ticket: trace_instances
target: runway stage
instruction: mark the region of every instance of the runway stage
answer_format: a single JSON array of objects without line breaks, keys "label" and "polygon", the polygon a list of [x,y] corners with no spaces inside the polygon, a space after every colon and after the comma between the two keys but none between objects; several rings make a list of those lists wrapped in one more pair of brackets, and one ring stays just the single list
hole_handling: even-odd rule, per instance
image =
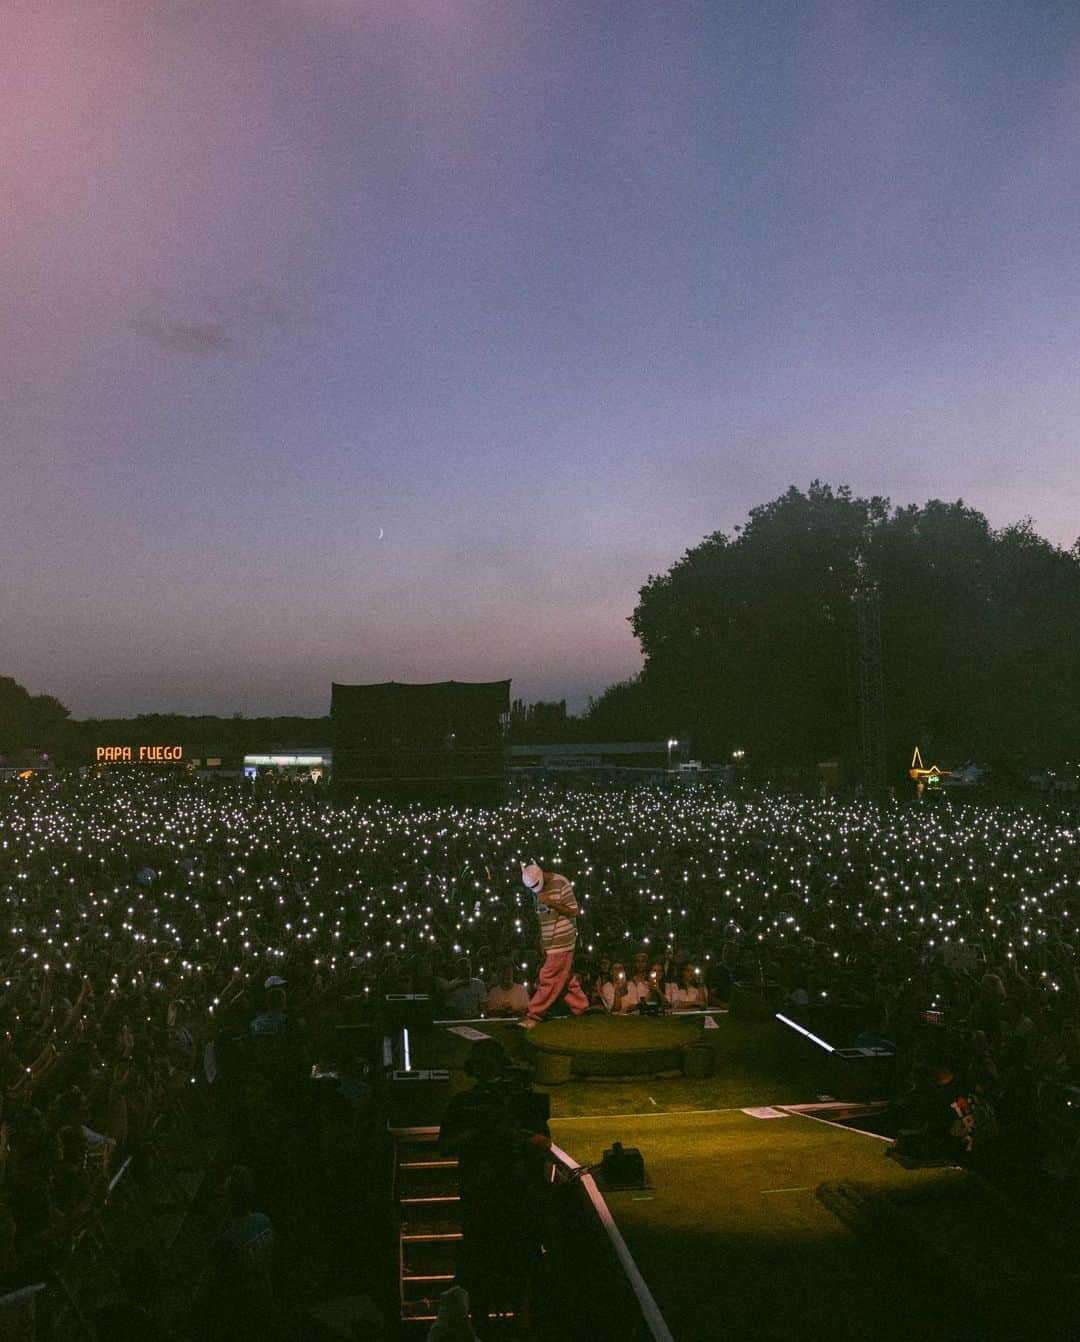
[{"label": "runway stage", "polygon": [[614,1139],[642,1150],[650,1188],[604,1193],[612,1215],[677,1342],[710,1342],[717,1338],[896,1340],[977,1337],[1019,1338],[1053,1308],[1064,1308],[1059,1268],[1009,1222],[1009,1210],[981,1178],[954,1168],[908,1171],[885,1157],[887,1143],[871,1135],[766,1106],[754,1115],[740,1110],[553,1119],[551,1126],[556,1143],[582,1164],[595,1163]]}]

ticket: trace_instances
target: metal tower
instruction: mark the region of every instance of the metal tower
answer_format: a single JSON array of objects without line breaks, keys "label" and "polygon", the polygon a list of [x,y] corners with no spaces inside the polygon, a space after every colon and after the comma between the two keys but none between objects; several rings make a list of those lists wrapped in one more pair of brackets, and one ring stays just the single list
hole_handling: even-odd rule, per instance
[{"label": "metal tower", "polygon": [[886,777],[885,707],[880,619],[880,598],[876,581],[865,579],[856,586],[852,596],[855,619],[857,715],[862,782],[869,795],[884,792]]}]

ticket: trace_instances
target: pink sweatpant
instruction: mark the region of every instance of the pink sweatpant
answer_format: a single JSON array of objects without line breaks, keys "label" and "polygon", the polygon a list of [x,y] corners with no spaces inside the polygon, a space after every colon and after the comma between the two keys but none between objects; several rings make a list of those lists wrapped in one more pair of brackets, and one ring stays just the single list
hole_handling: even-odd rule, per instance
[{"label": "pink sweatpant", "polygon": [[589,1007],[589,1001],[573,971],[574,949],[548,950],[539,971],[537,988],[530,1001],[528,1017],[538,1019],[563,995],[572,1013],[576,1015],[582,1014]]}]

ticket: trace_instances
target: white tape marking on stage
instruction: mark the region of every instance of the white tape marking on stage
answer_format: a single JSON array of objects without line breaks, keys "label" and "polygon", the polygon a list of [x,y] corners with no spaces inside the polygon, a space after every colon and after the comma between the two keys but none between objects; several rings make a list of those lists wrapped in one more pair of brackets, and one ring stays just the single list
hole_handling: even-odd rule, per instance
[{"label": "white tape marking on stage", "polygon": [[803,1035],[823,1049],[828,1052],[834,1052],[835,1048],[802,1026],[777,1012],[775,1018]]},{"label": "white tape marking on stage", "polygon": [[473,1042],[490,1038],[492,1037],[469,1026],[463,1025],[449,1027],[449,1032],[454,1033]]}]

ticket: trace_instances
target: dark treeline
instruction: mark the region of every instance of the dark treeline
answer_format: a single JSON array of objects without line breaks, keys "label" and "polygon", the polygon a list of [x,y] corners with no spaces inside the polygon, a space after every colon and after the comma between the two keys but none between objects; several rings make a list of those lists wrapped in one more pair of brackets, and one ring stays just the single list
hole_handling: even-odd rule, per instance
[{"label": "dark treeline", "polygon": [[[809,766],[826,759],[856,760],[855,594],[874,591],[880,622],[887,747],[892,773],[901,770],[916,743],[946,764],[975,759],[1003,774],[1080,758],[1080,541],[1068,552],[1038,536],[1029,520],[995,530],[981,513],[958,500],[894,508],[889,500],[815,482],[754,509],[732,536],[713,532],[663,574],[647,578],[630,621],[645,658],[638,677],[609,687],[578,718],[567,713],[565,701],[512,704],[508,738],[514,743],[679,739],[699,757],[721,762],[741,748],[754,771]],[[151,716],[73,723],[65,707],[49,695],[32,696],[10,679],[0,679],[0,753],[35,747],[82,760],[93,744],[179,741],[232,751],[331,743],[330,719]]]},{"label": "dark treeline", "polygon": [[567,718],[564,704],[515,705],[515,740],[657,740],[675,736],[703,758],[726,762],[740,748],[752,769],[768,773],[789,766],[811,767],[828,758],[854,764],[857,756],[855,594],[876,591],[880,623],[886,742],[891,775],[900,774],[916,743],[946,765],[977,759],[1003,776],[1080,757],[1080,541],[1068,552],[1038,536],[1028,520],[995,531],[981,513],[960,501],[894,508],[885,497],[862,498],[815,481],[805,493],[795,488],[755,510],[732,537],[718,531],[687,552],[667,573],[647,579],[631,621],[646,661],[639,677],[609,687],[580,718]]},{"label": "dark treeline", "polygon": [[0,754],[14,754],[29,749],[46,750],[56,747],[69,728],[70,714],[66,706],[49,694],[33,695],[12,678],[0,676]]},{"label": "dark treeline", "polygon": [[982,514],[961,501],[894,508],[886,497],[865,498],[816,482],[805,493],[795,489],[754,510],[732,538],[717,531],[683,556],[666,574],[648,578],[631,619],[646,661],[637,680],[611,688],[589,710],[592,719],[638,725],[642,733],[692,737],[695,752],[718,760],[744,748],[749,761],[764,769],[855,757],[856,648],[854,595],[875,590],[880,617],[886,740],[892,773],[903,767],[915,744],[955,765],[974,758],[1004,774],[1080,756],[1080,544],[1068,552],[1038,536],[1028,520],[995,531]]},{"label": "dark treeline", "polygon": [[26,750],[45,751],[59,764],[74,765],[90,762],[97,745],[180,745],[209,754],[236,755],[274,748],[286,750],[333,744],[331,718],[214,716],[210,715],[150,714],[130,718],[72,720],[66,707],[50,696],[32,696],[12,679],[0,679],[0,755],[16,762]]}]

